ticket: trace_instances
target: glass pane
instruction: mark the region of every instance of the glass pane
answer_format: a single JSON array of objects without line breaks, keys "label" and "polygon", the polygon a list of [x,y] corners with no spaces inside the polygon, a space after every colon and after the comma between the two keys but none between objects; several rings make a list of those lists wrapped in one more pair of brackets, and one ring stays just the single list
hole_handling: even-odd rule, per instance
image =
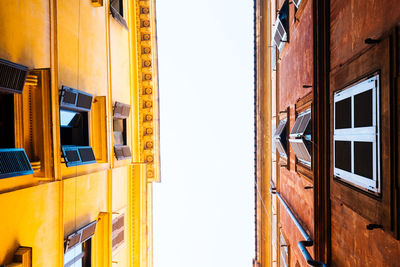
[{"label": "glass pane", "polygon": [[349,141],[335,141],[335,167],[346,171],[351,172],[351,142]]},{"label": "glass pane", "polygon": [[350,128],[352,127],[351,114],[351,99],[350,97],[343,100],[339,101],[335,103],[335,129],[339,129]]},{"label": "glass pane", "polygon": [[371,142],[354,142],[354,173],[369,179],[373,179],[373,143]]},{"label": "glass pane", "polygon": [[365,127],[372,126],[373,118],[372,110],[373,106],[372,99],[372,89],[359,94],[358,94],[354,96],[354,127]]},{"label": "glass pane", "polygon": [[60,125],[64,127],[72,127],[78,122],[80,118],[80,114],[76,112],[64,110],[61,109],[60,112]]}]

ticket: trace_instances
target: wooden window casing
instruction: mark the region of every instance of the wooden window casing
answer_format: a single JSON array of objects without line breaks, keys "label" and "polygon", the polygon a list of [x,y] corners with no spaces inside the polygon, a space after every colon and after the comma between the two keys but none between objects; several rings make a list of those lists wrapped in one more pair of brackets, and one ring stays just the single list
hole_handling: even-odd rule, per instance
[{"label": "wooden window casing", "polygon": [[[400,86],[398,79],[400,72],[393,63],[396,60],[394,51],[400,52],[400,46],[396,41],[399,37],[398,31],[394,31],[387,37],[382,39],[377,43],[372,45],[362,53],[332,70],[330,80],[331,116],[330,127],[331,131],[330,136],[333,141],[334,117],[334,93],[349,86],[362,79],[373,75],[379,72],[380,80],[380,146],[381,164],[380,168],[381,186],[380,193],[376,194],[366,191],[336,178],[334,174],[334,154],[331,152],[330,162],[331,198],[335,198],[358,214],[363,217],[371,224],[380,226],[385,231],[399,238],[399,232],[400,228],[399,219],[399,211],[397,203],[399,203],[400,197],[395,185],[399,182],[397,165],[399,156],[398,146],[396,146],[400,140],[398,133],[399,112],[398,93]],[[334,151],[332,140],[330,151]]]}]

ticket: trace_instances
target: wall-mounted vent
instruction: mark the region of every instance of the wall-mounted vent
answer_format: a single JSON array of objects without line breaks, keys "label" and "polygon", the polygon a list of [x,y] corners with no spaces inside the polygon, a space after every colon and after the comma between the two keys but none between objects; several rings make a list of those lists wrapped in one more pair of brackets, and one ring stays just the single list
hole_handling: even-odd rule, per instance
[{"label": "wall-mounted vent", "polygon": [[129,117],[131,106],[127,104],[124,104],[119,102],[115,102],[114,107],[114,112],[113,117],[119,119],[125,119]]},{"label": "wall-mounted vent", "polygon": [[88,146],[71,146],[67,145],[69,146],[62,146],[62,153],[67,167],[77,166],[80,165],[96,163],[96,160],[93,151],[92,147]]},{"label": "wall-mounted vent", "polygon": [[92,103],[93,97],[92,95],[81,91],[64,86],[63,85],[60,91],[60,108],[72,110],[77,111],[90,111]]},{"label": "wall-mounted vent", "polygon": [[89,224],[81,228],[75,232],[69,235],[64,242],[65,250],[64,252],[66,252],[75,246],[86,241],[94,235],[97,223],[97,221],[94,221]]},{"label": "wall-mounted vent", "polygon": [[131,158],[131,154],[130,147],[126,145],[114,145],[114,149],[115,155],[118,161],[119,160],[129,159]]},{"label": "wall-mounted vent", "polygon": [[29,160],[26,154],[24,149],[20,148],[13,148],[11,149],[0,149],[0,178],[5,178],[18,176],[30,174],[34,173]]},{"label": "wall-mounted vent", "polygon": [[5,92],[22,94],[27,75],[29,70],[28,67],[11,62],[6,60],[0,59],[0,91]]},{"label": "wall-mounted vent", "polygon": [[124,214],[121,214],[121,215],[115,218],[112,222],[112,248],[113,252],[115,250],[124,243]]}]

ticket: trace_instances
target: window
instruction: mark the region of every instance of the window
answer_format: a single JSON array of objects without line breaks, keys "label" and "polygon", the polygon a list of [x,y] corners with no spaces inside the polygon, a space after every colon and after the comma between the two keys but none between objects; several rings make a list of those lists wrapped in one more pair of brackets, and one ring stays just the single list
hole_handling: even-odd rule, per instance
[{"label": "window", "polygon": [[127,159],[131,158],[131,153],[130,148],[127,144],[127,119],[130,113],[130,105],[124,104],[117,101],[114,106],[113,125],[114,149],[115,155],[118,160]]},{"label": "window", "polygon": [[288,25],[289,15],[289,5],[287,0],[285,0],[280,10],[277,18],[275,22],[273,30],[272,29],[273,35],[273,41],[277,48],[281,51],[286,41],[287,43],[288,41],[288,32],[289,23]]},{"label": "window", "polygon": [[280,236],[280,267],[286,267],[290,266],[290,258],[289,251],[290,247],[286,237],[283,232],[282,228],[281,227]]},{"label": "window", "polygon": [[91,248],[92,246],[91,241],[93,236],[95,232],[97,222],[95,221],[77,231],[69,235],[65,241],[64,266],[65,267],[88,267],[92,266],[91,261]]},{"label": "window", "polygon": [[311,130],[311,109],[309,109],[299,114],[291,131],[289,141],[298,161],[307,166],[311,168],[311,151],[312,147]]},{"label": "window", "polygon": [[78,90],[63,86],[60,95],[60,130],[61,148],[65,162],[67,167],[95,163],[96,161],[92,148],[89,144],[89,130],[88,113],[91,109],[93,96]]},{"label": "window", "polygon": [[110,3],[110,10],[113,17],[116,20],[124,27],[127,29],[128,29],[127,23],[126,22],[123,16],[124,16],[123,7],[123,0],[111,0]]},{"label": "window", "polygon": [[334,176],[365,190],[380,193],[380,167],[379,114],[379,75],[374,76],[356,83],[334,94],[334,121],[333,148]]},{"label": "window", "polygon": [[0,178],[6,178],[34,173],[32,167],[25,151],[23,148],[15,148],[16,144],[15,127],[15,112],[14,108],[15,98],[15,94],[22,94],[28,72],[28,68],[24,66],[0,59]]},{"label": "window", "polygon": [[283,119],[285,120],[281,120],[281,121],[277,128],[273,137],[273,139],[280,156],[281,157],[287,158],[287,126],[286,128],[287,123],[287,119]]}]

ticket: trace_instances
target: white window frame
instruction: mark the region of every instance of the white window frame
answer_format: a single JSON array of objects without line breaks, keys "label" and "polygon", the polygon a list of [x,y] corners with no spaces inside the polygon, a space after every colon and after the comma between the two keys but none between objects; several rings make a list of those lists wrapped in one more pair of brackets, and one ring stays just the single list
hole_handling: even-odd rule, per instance
[{"label": "white window frame", "polygon": [[296,7],[298,9],[302,1],[303,0],[294,0],[292,1],[293,3]]},{"label": "white window frame", "polygon": [[311,119],[311,117],[309,120],[307,124],[304,129],[304,131],[300,133],[298,132],[292,133],[297,122],[298,122],[297,128],[298,127],[302,124],[302,121],[307,114],[311,113],[311,108],[308,109],[298,114],[290,134],[288,135],[290,136],[289,141],[291,143],[301,143],[305,148],[306,153],[307,151],[307,155],[310,159],[310,161],[307,161],[302,159],[298,157],[298,153],[295,152],[298,150],[291,145],[294,152],[298,161],[303,164],[309,167],[311,167],[311,162],[312,158],[304,142],[305,140],[312,141],[305,138],[304,133],[307,128],[308,123],[310,123]]},{"label": "white window frame", "polygon": [[[287,117],[279,122],[278,126],[275,130],[273,138],[275,145],[275,146],[279,153],[279,156],[286,159],[288,158],[287,154],[289,154],[285,150],[283,146],[280,138],[276,133],[277,130],[279,129],[280,125],[284,123],[284,126],[282,127],[287,127]],[[283,155],[280,150],[281,148],[284,153]]]},{"label": "white window frame", "polygon": [[[273,28],[273,39],[272,37],[273,42],[279,50],[280,51],[281,51],[287,41],[287,37],[288,35],[285,28],[279,18],[280,17],[277,17]],[[281,35],[278,29],[279,25],[281,26],[285,34]],[[275,42],[275,37],[277,34],[280,38],[280,42],[279,43]]]},{"label": "white window frame", "polygon": [[[340,91],[334,94],[334,105],[333,118],[334,122],[333,145],[333,160],[334,174],[336,177],[363,189],[377,193],[381,193],[380,160],[380,119],[378,113],[380,109],[379,100],[379,94],[380,90],[379,85],[379,74],[372,77],[362,80],[353,85],[351,85]],[[361,176],[354,173],[354,142],[364,142],[373,142],[373,165],[372,167],[373,175],[372,179]],[[361,93],[372,89],[372,126],[368,127],[360,127],[354,128],[354,96]],[[335,141],[351,141],[351,172],[346,171],[335,167]],[[351,116],[352,120],[351,125],[352,128],[336,129],[336,103],[350,97],[351,97]]]}]

